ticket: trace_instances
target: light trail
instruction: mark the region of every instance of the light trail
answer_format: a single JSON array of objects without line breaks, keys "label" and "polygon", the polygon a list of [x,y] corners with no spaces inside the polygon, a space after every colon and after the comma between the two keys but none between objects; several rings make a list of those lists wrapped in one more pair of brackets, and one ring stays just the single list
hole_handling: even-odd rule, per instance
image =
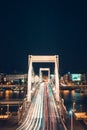
[{"label": "light trail", "polygon": [[37,95],[35,95],[33,100],[32,101],[30,108],[27,113],[27,116],[23,123],[22,122],[21,126],[18,126],[20,127],[16,130],[40,130],[43,116],[43,103],[44,89],[44,84],[41,84],[39,89]]},{"label": "light trail", "polygon": [[61,130],[67,130],[67,129],[61,119],[60,113],[58,111],[55,99],[54,98],[54,97],[51,86],[50,85],[49,83],[48,88],[48,93],[49,107],[49,111],[50,121],[49,125],[50,123],[50,129],[48,130],[58,130],[56,129]]},{"label": "light trail", "polygon": [[49,115],[50,123],[49,121],[50,129],[51,130],[58,130],[56,129],[57,123],[56,119],[57,117],[56,108],[55,110],[56,106],[53,94],[52,90],[49,84],[48,86],[48,93],[49,107]]},{"label": "light trail", "polygon": [[52,89],[50,85],[50,84],[45,83],[41,83],[39,87],[36,91],[36,93],[35,93],[30,106],[29,110],[27,111],[27,115],[25,119],[24,118],[23,123],[15,130],[68,130],[62,125],[64,125],[61,119],[60,114],[58,111],[58,110],[55,99],[53,93]]},{"label": "light trail", "polygon": [[48,124],[48,98],[47,89],[47,85],[45,85],[44,88],[45,89],[44,92],[44,120],[45,126],[45,130],[48,130],[49,125]]}]

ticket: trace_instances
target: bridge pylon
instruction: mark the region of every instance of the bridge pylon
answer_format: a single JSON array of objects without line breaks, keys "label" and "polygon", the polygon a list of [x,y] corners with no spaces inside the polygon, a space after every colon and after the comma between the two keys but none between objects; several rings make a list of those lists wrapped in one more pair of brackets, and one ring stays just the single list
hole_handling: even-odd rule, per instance
[{"label": "bridge pylon", "polygon": [[28,89],[27,94],[27,101],[31,102],[31,89],[32,75],[32,63],[34,62],[35,63],[39,63],[37,62],[42,63],[54,63],[55,67],[55,80],[56,94],[56,101],[60,102],[58,101],[60,101],[59,94],[59,56],[57,55],[48,55],[50,56],[46,55],[45,56],[43,55],[38,55],[40,56],[36,55],[29,55],[28,60],[28,87],[27,91]]}]

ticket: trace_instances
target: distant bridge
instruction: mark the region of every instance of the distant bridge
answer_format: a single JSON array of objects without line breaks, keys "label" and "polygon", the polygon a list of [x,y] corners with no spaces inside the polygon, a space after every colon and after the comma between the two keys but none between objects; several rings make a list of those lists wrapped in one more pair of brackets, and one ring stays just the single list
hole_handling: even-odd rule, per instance
[{"label": "distant bridge", "polygon": [[13,100],[15,101],[11,100],[7,101],[6,100],[2,100],[1,102],[0,100],[0,105],[22,105],[23,104],[23,100]]}]

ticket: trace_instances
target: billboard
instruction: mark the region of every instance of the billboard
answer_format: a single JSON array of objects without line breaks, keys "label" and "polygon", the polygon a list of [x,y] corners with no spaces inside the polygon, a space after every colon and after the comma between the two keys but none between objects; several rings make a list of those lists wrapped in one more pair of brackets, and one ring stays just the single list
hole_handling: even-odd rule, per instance
[{"label": "billboard", "polygon": [[72,81],[81,81],[81,74],[71,74],[71,77]]}]

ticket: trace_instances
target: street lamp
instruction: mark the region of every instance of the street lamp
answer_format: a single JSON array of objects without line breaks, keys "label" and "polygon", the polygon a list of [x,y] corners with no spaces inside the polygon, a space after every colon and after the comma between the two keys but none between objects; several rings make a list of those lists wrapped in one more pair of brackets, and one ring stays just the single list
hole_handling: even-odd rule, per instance
[{"label": "street lamp", "polygon": [[73,103],[73,107],[70,111],[69,113],[71,117],[71,130],[73,130],[73,114],[76,110],[75,107],[76,103],[74,101]]},{"label": "street lamp", "polygon": [[70,113],[71,119],[71,130],[73,130],[73,110],[71,109],[69,113]]}]

